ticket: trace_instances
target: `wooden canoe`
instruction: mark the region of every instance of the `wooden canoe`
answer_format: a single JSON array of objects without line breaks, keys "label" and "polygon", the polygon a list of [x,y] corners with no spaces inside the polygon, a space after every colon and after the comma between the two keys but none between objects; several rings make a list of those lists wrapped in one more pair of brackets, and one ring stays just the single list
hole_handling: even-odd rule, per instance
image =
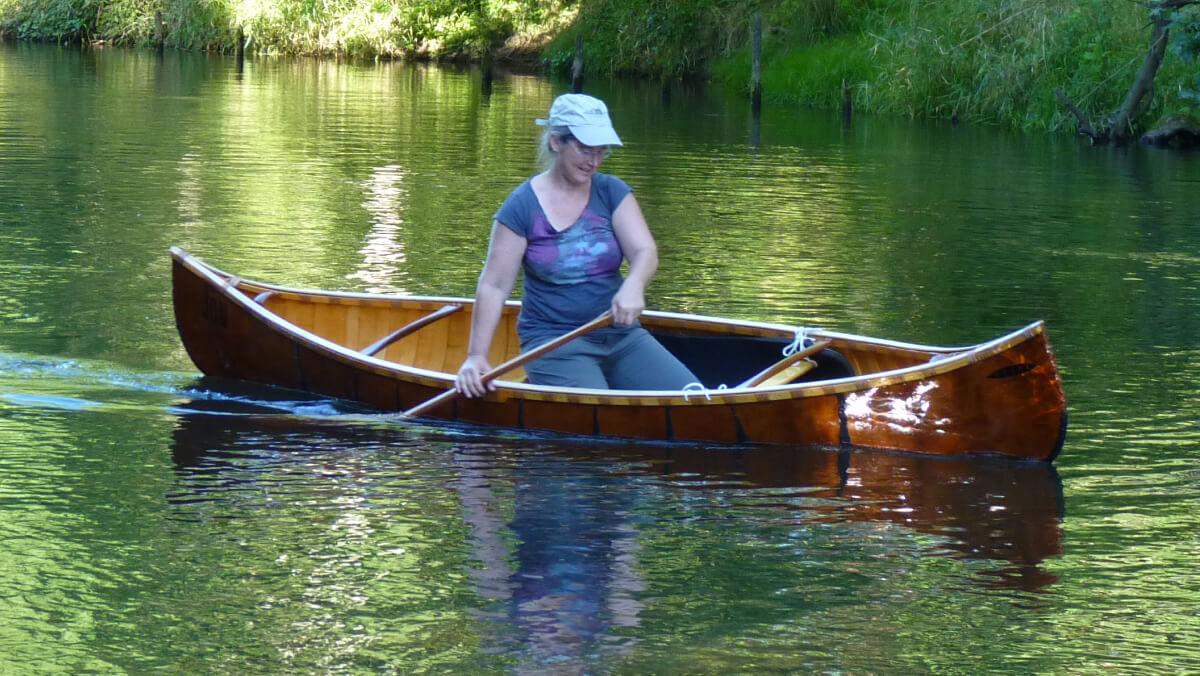
[{"label": "wooden canoe", "polygon": [[[797,340],[797,327],[647,310],[640,322],[700,377],[702,388],[686,391],[630,391],[548,387],[526,383],[520,369],[496,381],[497,391],[480,399],[453,398],[427,412],[428,417],[488,425],[586,435],[737,444],[753,443],[849,446],[938,455],[995,454],[1050,462],[1062,448],[1066,430],[1066,408],[1061,379],[1041,321],[988,342],[966,347],[932,347],[818,329],[804,330],[808,339],[828,346],[811,357],[816,366],[791,383],[741,385],[780,360],[781,349]],[[352,400],[384,412],[405,411],[452,388],[455,371],[464,359],[473,303],[470,299],[305,290],[239,279],[172,246],[174,309],[180,337],[192,361],[205,375],[246,380]],[[520,303],[507,303],[489,358],[496,365],[521,353],[515,327]]]}]

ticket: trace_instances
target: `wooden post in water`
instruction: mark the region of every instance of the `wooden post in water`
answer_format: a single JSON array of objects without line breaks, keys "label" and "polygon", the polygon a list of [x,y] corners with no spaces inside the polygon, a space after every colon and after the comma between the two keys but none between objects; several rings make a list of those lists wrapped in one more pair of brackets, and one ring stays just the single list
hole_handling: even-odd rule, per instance
[{"label": "wooden post in water", "polygon": [[753,114],[757,116],[761,112],[762,92],[762,74],[761,69],[762,47],[762,12],[756,12],[753,21],[752,63],[751,82],[751,101]]},{"label": "wooden post in water", "polygon": [[583,36],[580,30],[576,35],[574,60],[572,70],[572,85],[571,89],[572,93],[582,93],[583,83],[583,71],[584,67],[583,52]]},{"label": "wooden post in water", "polygon": [[482,77],[481,84],[481,91],[484,96],[491,96],[493,89],[493,56],[490,40],[485,46],[481,61]]},{"label": "wooden post in water", "polygon": [[162,11],[158,10],[155,14],[156,30],[156,48],[159,54],[162,55],[165,49],[165,24]]}]

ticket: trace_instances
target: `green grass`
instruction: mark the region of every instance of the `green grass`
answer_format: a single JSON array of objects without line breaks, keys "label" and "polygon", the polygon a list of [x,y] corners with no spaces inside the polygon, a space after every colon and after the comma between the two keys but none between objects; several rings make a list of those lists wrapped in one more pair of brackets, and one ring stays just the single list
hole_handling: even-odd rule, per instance
[{"label": "green grass", "polygon": [[[820,107],[832,108],[841,105],[843,80],[858,90],[871,80],[875,67],[870,41],[865,36],[852,35],[833,38],[818,44],[763,57],[768,65],[764,68],[762,84],[766,101],[793,102]],[[744,50],[716,63],[713,70],[713,78],[749,92],[750,54]],[[865,102],[870,92],[859,92],[855,96]]]},{"label": "green grass", "polygon": [[[1073,128],[1074,123],[1053,95],[1058,86],[1095,119],[1118,108],[1149,46],[1148,14],[1143,6],[1118,0],[982,0],[970,3],[896,0],[879,3],[850,17],[846,34],[793,48],[775,41],[764,47],[763,86],[765,99],[826,107],[839,105],[842,77],[850,81],[855,108],[912,117],[949,118],[1035,130]],[[1159,73],[1155,99],[1146,121],[1191,105],[1179,91],[1195,75],[1177,54],[1168,54]],[[748,87],[749,55],[745,48],[721,60],[712,70],[716,79],[734,87]]]}]

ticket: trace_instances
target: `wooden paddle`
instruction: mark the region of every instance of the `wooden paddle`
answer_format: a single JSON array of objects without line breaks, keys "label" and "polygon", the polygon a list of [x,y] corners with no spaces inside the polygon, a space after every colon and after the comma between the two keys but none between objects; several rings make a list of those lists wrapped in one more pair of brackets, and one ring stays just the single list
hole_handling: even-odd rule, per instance
[{"label": "wooden paddle", "polygon": [[817,353],[828,347],[833,341],[826,339],[817,342],[804,349],[786,356],[782,359],[738,385],[739,388],[748,387],[753,387],[761,385],[775,375],[783,371],[792,365]]},{"label": "wooden paddle", "polygon": [[[502,375],[519,367],[567,343],[596,329],[608,326],[612,320],[612,312],[606,312],[593,320],[540,346],[517,356],[483,374],[481,378],[482,383],[486,384]],[[459,394],[458,388],[453,388],[401,413],[400,418],[405,419],[416,417],[428,410],[453,399]]]}]

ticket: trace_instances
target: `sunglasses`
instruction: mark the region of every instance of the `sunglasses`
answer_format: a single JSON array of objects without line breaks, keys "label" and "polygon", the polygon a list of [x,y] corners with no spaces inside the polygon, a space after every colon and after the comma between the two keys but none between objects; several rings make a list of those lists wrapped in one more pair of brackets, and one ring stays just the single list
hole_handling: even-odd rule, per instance
[{"label": "sunglasses", "polygon": [[587,146],[578,141],[573,135],[565,135],[560,138],[566,142],[578,155],[589,157],[593,159],[604,159],[610,157],[612,153],[612,149],[608,146]]}]

